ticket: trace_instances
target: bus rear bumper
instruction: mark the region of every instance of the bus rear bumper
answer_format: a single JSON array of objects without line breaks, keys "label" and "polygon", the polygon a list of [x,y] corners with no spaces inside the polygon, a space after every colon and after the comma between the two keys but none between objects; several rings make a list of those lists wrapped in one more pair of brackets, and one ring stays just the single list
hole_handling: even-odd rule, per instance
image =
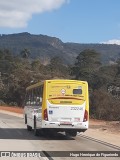
[{"label": "bus rear bumper", "polygon": [[84,122],[80,122],[66,123],[67,122],[63,123],[64,122],[60,123],[62,122],[57,122],[43,121],[42,124],[42,128],[45,128],[50,129],[48,128],[53,129],[73,129],[80,130],[78,129],[83,130],[87,130],[88,128],[88,121]]}]

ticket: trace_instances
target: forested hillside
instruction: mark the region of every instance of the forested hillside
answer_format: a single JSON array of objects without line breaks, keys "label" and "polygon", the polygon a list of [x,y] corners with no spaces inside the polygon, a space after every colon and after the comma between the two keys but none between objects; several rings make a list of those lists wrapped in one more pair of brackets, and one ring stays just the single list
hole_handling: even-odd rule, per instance
[{"label": "forested hillside", "polygon": [[42,59],[42,63],[49,63],[50,59],[54,57],[55,56],[61,57],[65,65],[66,64],[73,64],[76,58],[79,53],[86,49],[93,49],[100,53],[101,55],[101,61],[104,63],[108,63],[111,61],[115,62],[117,58],[120,57],[120,46],[118,45],[98,44],[89,44],[69,43],[64,43],[59,39],[55,37],[51,37],[44,35],[32,35],[26,32],[26,33],[13,34],[5,35],[2,34],[0,37],[0,49],[9,49],[13,54],[18,55],[25,49],[26,49],[29,51],[31,59],[32,58],[38,58]]}]

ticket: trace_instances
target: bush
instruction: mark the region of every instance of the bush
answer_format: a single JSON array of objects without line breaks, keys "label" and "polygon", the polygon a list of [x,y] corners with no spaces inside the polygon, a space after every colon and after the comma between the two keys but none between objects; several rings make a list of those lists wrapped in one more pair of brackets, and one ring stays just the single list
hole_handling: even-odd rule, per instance
[{"label": "bush", "polygon": [[91,116],[98,119],[111,120],[120,120],[120,113],[119,115],[120,111],[120,104],[119,100],[116,99],[111,95],[104,90],[103,89],[99,89],[99,90],[94,91],[91,99],[91,105],[90,112]]},{"label": "bush", "polygon": [[4,101],[2,100],[0,100],[0,106],[2,106],[6,105]]},{"label": "bush", "polygon": [[9,106],[17,106],[19,105],[15,102],[11,102],[10,101]]}]

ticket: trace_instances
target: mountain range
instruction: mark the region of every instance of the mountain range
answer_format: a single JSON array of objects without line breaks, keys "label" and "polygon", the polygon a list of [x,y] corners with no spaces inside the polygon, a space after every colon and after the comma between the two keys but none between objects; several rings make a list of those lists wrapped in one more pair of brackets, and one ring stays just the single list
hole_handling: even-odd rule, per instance
[{"label": "mountain range", "polygon": [[74,43],[70,42],[66,43],[62,42],[59,38],[47,36],[48,35],[35,35],[25,32],[24,33],[10,34],[1,34],[0,37],[0,49],[9,49],[12,53],[16,55],[20,55],[20,54],[24,49],[28,49],[30,53],[30,58],[34,59],[36,58],[40,58],[43,63],[45,62],[49,62],[50,59],[56,56],[61,57],[61,58],[65,64],[72,64],[74,63],[76,58],[79,53],[86,49],[93,49],[101,54],[101,61],[105,64],[111,62],[115,62],[117,58],[120,58],[120,45],[112,44],[88,44]]}]

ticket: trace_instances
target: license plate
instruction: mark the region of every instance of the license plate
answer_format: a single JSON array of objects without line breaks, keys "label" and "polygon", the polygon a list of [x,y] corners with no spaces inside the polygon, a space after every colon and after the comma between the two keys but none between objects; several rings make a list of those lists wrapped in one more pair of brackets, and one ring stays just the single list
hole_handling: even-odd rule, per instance
[{"label": "license plate", "polygon": [[70,122],[60,122],[61,125],[72,125],[72,123]]}]

